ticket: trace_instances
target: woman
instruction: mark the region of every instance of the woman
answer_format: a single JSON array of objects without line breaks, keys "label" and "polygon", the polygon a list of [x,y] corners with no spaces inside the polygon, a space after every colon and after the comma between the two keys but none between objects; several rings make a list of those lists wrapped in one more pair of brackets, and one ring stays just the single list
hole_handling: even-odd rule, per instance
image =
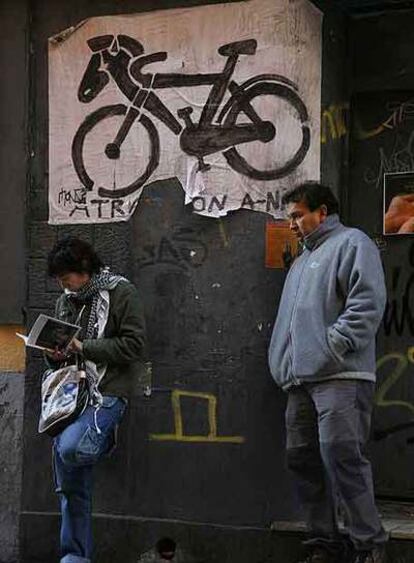
[{"label": "woman", "polygon": [[65,238],[57,243],[50,253],[48,259],[48,273],[57,280],[64,291],[57,301],[55,314],[57,318],[74,323],[80,318],[81,331],[78,339],[73,340],[67,353],[63,353],[57,350],[47,358],[47,362],[57,368],[65,362],[74,363],[80,356],[86,365],[88,378],[91,382],[90,403],[81,415],[54,438],[53,445],[56,490],[60,497],[61,507],[61,563],[90,563],[92,555],[92,470],[94,465],[114,448],[116,429],[124,414],[128,398],[138,393],[139,377],[145,369],[145,322],[142,308],[136,288],[127,280],[105,269],[98,255],[90,244],[77,238]]}]

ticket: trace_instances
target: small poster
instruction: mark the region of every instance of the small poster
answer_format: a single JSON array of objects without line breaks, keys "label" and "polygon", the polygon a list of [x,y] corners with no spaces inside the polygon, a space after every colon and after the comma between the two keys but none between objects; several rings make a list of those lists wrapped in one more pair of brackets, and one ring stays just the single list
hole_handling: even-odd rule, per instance
[{"label": "small poster", "polygon": [[384,235],[395,235],[414,234],[414,171],[401,173],[388,173],[384,174],[384,188],[383,231]]},{"label": "small poster", "polygon": [[284,269],[288,270],[297,253],[298,249],[298,240],[296,236],[290,228],[288,221],[281,221],[271,222],[269,221],[266,226],[266,249],[265,264],[266,268]]}]

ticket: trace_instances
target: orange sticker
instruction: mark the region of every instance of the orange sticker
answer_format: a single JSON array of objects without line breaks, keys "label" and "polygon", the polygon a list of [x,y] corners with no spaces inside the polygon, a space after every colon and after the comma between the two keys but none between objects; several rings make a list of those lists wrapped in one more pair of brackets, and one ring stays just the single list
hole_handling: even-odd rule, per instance
[{"label": "orange sticker", "polygon": [[266,226],[266,251],[265,264],[266,268],[271,268],[284,269],[285,265],[283,257],[284,253],[290,253],[292,257],[296,256],[298,243],[296,236],[292,232],[289,227],[289,222],[285,221],[281,221],[271,222],[269,221]]}]

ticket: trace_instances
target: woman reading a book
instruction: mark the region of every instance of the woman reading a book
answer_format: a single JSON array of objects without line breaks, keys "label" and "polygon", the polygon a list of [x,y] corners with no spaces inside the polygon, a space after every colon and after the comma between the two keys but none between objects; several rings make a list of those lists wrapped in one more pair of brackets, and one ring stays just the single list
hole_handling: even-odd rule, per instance
[{"label": "woman reading a book", "polygon": [[112,273],[104,267],[98,255],[90,244],[77,238],[65,238],[58,242],[48,256],[48,273],[58,281],[64,293],[57,300],[55,314],[57,318],[81,326],[81,331],[66,351],[56,350],[48,355],[48,363],[55,368],[69,362],[83,361],[88,375],[90,400],[86,410],[53,439],[54,466],[56,489],[61,501],[61,563],[90,563],[92,555],[92,500],[93,466],[114,448],[116,430],[124,414],[128,398],[138,394],[138,377],[145,369],[145,324],[143,310],[136,288],[126,279]]}]

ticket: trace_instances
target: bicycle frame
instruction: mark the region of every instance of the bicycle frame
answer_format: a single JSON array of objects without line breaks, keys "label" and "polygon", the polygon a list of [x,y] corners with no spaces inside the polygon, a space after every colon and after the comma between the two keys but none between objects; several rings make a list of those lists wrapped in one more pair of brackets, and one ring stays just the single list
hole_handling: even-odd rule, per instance
[{"label": "bicycle frame", "polygon": [[[122,125],[106,155],[110,158],[118,158],[120,148],[132,125],[144,109],[162,122],[176,135],[181,135],[180,142],[183,151],[199,158],[241,143],[257,140],[267,141],[274,137],[274,128],[268,123],[262,121],[249,103],[243,110],[252,122],[251,124],[235,124],[229,128],[213,123],[228,88],[234,96],[240,87],[231,79],[240,54],[254,54],[256,49],[256,40],[248,40],[221,46],[218,52],[227,58],[223,71],[219,73],[193,74],[167,73],[143,73],[142,68],[148,64],[166,60],[168,53],[162,52],[139,56],[130,64],[132,57],[124,50],[120,50],[114,55],[106,48],[93,55],[81,83],[78,96],[81,100],[90,101],[91,94],[87,99],[81,98],[81,92],[89,92],[88,84],[97,84],[96,75],[102,84],[96,95],[106,84],[109,77],[102,78],[106,72],[114,79],[121,90],[131,102]],[[202,86],[211,84],[212,88],[205,103],[198,123],[193,123],[190,117],[192,107],[184,108],[178,111],[178,116],[184,120],[185,128],[153,91],[159,89]],[[107,70],[101,71],[97,56],[105,63]]]},{"label": "bicycle frame", "polygon": [[[202,159],[207,155],[221,152],[230,167],[236,172],[254,180],[267,181],[283,178],[292,172],[304,159],[309,149],[311,136],[307,109],[298,92],[297,86],[287,78],[276,74],[264,74],[251,77],[239,85],[231,79],[240,55],[254,55],[257,45],[254,39],[226,44],[218,49],[219,54],[227,58],[222,73],[190,74],[141,72],[144,66],[154,62],[167,60],[167,53],[161,52],[145,55],[143,47],[136,39],[122,35],[93,37],[87,42],[93,53],[79,87],[78,97],[81,102],[87,103],[93,100],[112,78],[128,100],[128,104],[119,103],[101,107],[88,114],[78,128],[72,141],[72,161],[77,174],[83,186],[90,192],[96,184],[85,163],[84,154],[85,140],[99,123],[109,118],[115,117],[123,119],[114,141],[105,145],[104,153],[111,161],[121,157],[121,146],[134,123],[145,130],[150,149],[140,175],[127,185],[109,187],[98,187],[98,196],[112,198],[127,197],[141,188],[149,179],[159,165],[161,155],[159,131],[150,116],[155,117],[178,137],[182,152],[198,158],[198,170],[206,170],[210,166]],[[249,161],[249,157],[239,151],[237,145],[259,140],[264,143],[276,138],[276,129],[271,121],[264,121],[258,114],[251,103],[262,96],[268,96],[286,101],[294,112],[301,135],[301,144],[288,160],[261,167]],[[176,117],[157,95],[155,91],[168,88],[193,87],[210,85],[211,87],[197,124],[190,119],[193,108],[189,106],[178,109]],[[239,121],[240,114],[246,115],[248,120]],[[231,94],[223,104],[227,90]]]}]

